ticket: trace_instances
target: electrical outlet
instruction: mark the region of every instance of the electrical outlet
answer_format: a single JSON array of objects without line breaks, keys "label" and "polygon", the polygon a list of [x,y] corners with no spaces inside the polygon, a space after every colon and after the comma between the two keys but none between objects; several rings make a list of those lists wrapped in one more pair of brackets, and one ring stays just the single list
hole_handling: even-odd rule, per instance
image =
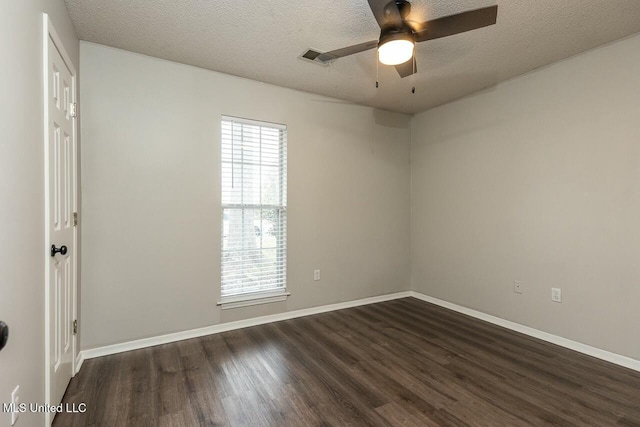
[{"label": "electrical outlet", "polygon": [[551,297],[552,301],[560,303],[562,302],[561,288],[552,288],[552,293]]},{"label": "electrical outlet", "polygon": [[20,404],[19,393],[19,386],[17,386],[11,394],[11,426],[15,425],[19,417],[20,412],[19,412],[18,408]]},{"label": "electrical outlet", "polygon": [[514,283],[514,292],[520,294],[524,293],[523,292],[523,285],[521,281],[515,280]]},{"label": "electrical outlet", "polygon": [[320,281],[320,270],[318,269],[316,270],[314,270],[314,281]]}]

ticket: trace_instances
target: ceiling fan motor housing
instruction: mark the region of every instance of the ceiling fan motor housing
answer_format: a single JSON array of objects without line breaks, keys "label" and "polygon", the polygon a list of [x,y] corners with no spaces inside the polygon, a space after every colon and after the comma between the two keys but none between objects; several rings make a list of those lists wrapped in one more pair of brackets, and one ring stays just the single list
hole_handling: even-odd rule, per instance
[{"label": "ceiling fan motor housing", "polygon": [[408,28],[402,28],[398,29],[394,28],[391,28],[383,30],[382,29],[379,41],[378,46],[381,46],[386,43],[391,41],[398,40],[405,40],[415,42],[415,39],[412,31]]},{"label": "ceiling fan motor housing", "polygon": [[384,16],[390,16],[393,12],[393,10],[398,10],[403,20],[408,18],[411,11],[411,4],[406,0],[392,0],[385,6],[384,11]]},{"label": "ceiling fan motor housing", "polygon": [[[382,25],[378,46],[380,46],[390,41],[397,40],[406,40],[415,42],[415,38],[413,34],[413,29],[408,25],[406,21],[411,11],[411,4],[405,0],[392,0],[384,7],[384,15],[387,20],[387,24],[383,26]],[[400,22],[392,17],[397,15],[398,11],[401,18]]]}]

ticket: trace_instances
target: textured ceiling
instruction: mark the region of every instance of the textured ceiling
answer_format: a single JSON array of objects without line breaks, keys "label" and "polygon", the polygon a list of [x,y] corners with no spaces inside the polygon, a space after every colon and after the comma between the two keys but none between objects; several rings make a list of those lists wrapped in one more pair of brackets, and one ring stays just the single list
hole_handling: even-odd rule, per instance
[{"label": "textured ceiling", "polygon": [[[340,59],[325,67],[298,58],[309,47],[327,51],[378,38],[379,29],[366,0],[337,1],[333,0],[234,0],[65,0],[79,37],[84,40],[252,79],[394,111],[415,113],[447,102],[542,66],[640,31],[640,0],[498,0],[498,25],[450,37],[417,44],[418,74],[401,80],[392,67],[379,66],[380,87],[376,89],[376,50]],[[496,0],[413,0],[412,20],[426,20],[495,4]],[[416,86],[416,94],[411,93],[412,86]]]}]

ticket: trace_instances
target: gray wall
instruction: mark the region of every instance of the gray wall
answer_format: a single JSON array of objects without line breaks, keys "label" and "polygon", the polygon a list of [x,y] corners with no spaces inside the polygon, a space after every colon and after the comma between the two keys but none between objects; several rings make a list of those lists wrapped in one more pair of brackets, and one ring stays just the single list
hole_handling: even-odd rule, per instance
[{"label": "gray wall", "polygon": [[[419,292],[640,360],[640,342],[638,338],[640,281],[640,36],[635,36],[504,83],[492,89],[416,116],[412,119],[411,180],[412,287]],[[563,301],[560,305],[551,301],[551,287],[562,287]],[[513,280],[523,280],[524,295],[513,293]]]},{"label": "gray wall", "polygon": [[[83,245],[82,284],[82,345],[84,349],[246,318],[409,290],[409,172],[410,118],[319,96],[290,90],[93,44],[81,43],[82,139]],[[222,114],[288,124],[288,289],[293,293],[286,302],[222,311],[216,306],[220,291],[220,120]],[[313,282],[313,269],[321,269],[322,281]]]},{"label": "gray wall", "polygon": [[[15,386],[20,385],[21,402],[44,402],[44,396],[44,186],[43,99],[43,58],[42,12],[47,12],[75,65],[78,69],[79,44],[62,0],[21,0],[17,1],[3,1],[0,16],[0,53],[2,51],[0,113],[1,152],[0,159],[0,258],[0,318],[10,325],[10,338],[7,346],[0,354],[0,402],[8,402]],[[41,426],[45,420],[43,414],[22,413],[18,422],[20,427]],[[0,425],[10,425],[10,413],[0,412]]]}]

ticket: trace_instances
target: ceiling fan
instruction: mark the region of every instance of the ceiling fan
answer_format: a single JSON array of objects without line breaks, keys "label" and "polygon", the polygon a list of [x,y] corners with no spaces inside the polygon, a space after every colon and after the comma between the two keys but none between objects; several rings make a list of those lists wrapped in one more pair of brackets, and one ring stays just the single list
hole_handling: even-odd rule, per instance
[{"label": "ceiling fan", "polygon": [[410,19],[411,5],[408,0],[368,0],[369,5],[381,29],[379,39],[323,53],[315,50],[310,49],[301,56],[305,59],[326,64],[337,59],[372,49],[377,48],[379,61],[386,65],[393,65],[403,79],[417,71],[414,52],[416,43],[449,36],[496,24],[498,5],[469,11],[423,22],[415,22]]}]

